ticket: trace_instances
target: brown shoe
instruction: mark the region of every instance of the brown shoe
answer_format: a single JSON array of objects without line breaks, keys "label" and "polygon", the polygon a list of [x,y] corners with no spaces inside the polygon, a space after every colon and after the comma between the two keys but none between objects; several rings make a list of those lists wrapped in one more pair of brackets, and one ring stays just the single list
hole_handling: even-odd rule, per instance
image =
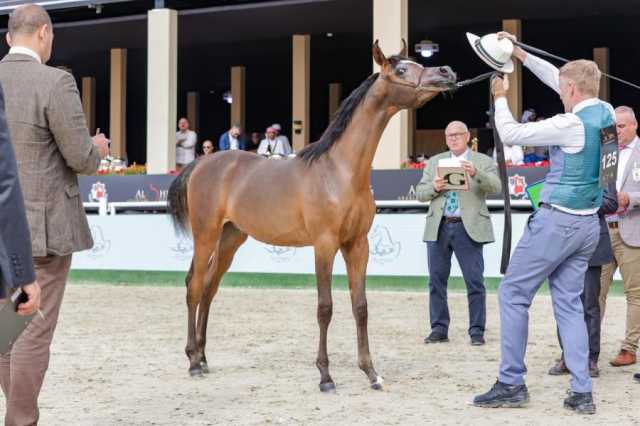
[{"label": "brown shoe", "polygon": [[551,375],[555,376],[569,374],[570,372],[566,366],[566,365],[563,359],[562,358],[557,361],[555,365],[548,370],[548,374]]},{"label": "brown shoe", "polygon": [[636,363],[636,355],[628,350],[622,349],[617,356],[617,357],[610,361],[610,364],[615,367],[626,366],[631,365]]},{"label": "brown shoe", "polygon": [[597,363],[597,361],[589,359],[589,371],[590,377],[595,378],[599,377],[600,372]]}]

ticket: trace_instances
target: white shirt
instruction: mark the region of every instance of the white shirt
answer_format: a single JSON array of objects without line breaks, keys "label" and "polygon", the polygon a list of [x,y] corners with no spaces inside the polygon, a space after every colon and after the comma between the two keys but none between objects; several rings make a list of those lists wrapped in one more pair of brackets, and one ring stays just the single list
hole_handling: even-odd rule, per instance
[{"label": "white shirt", "polygon": [[238,138],[235,138],[230,135],[229,136],[229,149],[232,150],[238,150],[239,148],[239,143]]},{"label": "white shirt", "polygon": [[[524,164],[524,153],[522,147],[515,145],[514,146],[504,145],[504,151],[505,161],[511,161],[512,165],[520,165]],[[497,152],[494,148],[493,157],[494,161],[497,161]]]},{"label": "white shirt", "polygon": [[[500,97],[495,102],[495,124],[503,143],[511,145],[546,146],[559,146],[565,153],[572,154],[580,152],[584,148],[585,136],[584,125],[576,113],[587,107],[600,103],[604,103],[614,117],[615,113],[611,105],[596,98],[589,98],[575,105],[570,113],[558,114],[548,119],[536,122],[518,123],[513,117],[510,111],[505,97]],[[544,83],[560,94],[559,83],[559,70],[552,64],[529,53],[523,64],[528,68]],[[596,213],[599,208],[589,209],[570,209],[562,206],[554,205],[557,209],[571,214],[584,215],[590,215]]]},{"label": "white shirt", "polygon": [[287,156],[293,152],[289,144],[285,142],[282,139],[276,138],[272,140],[266,138],[261,141],[256,154],[263,155],[267,155],[268,149],[269,147],[271,154],[276,154],[284,156]]},{"label": "white shirt", "polygon": [[181,143],[176,145],[176,163],[184,165],[188,164],[195,160],[195,146],[197,142],[197,134],[193,131],[189,130],[186,132],[178,131],[176,134],[176,141]]},{"label": "white shirt", "polygon": [[[460,155],[455,155],[452,151],[451,153],[451,157],[452,159],[456,159],[462,161],[467,161],[469,150],[468,148]],[[458,206],[456,210],[452,213],[448,213],[445,208],[444,215],[444,216],[449,217],[461,217],[459,196],[458,199]],[[445,207],[446,207],[446,201],[445,203]]]},{"label": "white shirt", "polygon": [[26,47],[18,46],[10,47],[9,54],[21,54],[30,56],[37,60],[38,62],[42,64],[42,60],[40,56],[34,51]]}]

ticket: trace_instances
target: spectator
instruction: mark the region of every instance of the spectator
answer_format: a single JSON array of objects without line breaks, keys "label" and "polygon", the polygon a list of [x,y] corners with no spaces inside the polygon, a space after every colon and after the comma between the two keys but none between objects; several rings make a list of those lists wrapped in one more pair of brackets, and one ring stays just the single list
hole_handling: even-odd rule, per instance
[{"label": "spectator", "polygon": [[189,129],[189,123],[188,119],[183,117],[179,120],[178,125],[179,130],[176,134],[176,170],[179,171],[184,167],[195,159],[195,148],[197,141],[197,134],[193,131]]},{"label": "spectator", "polygon": [[266,138],[262,140],[259,146],[257,153],[260,155],[266,155],[264,156],[274,155],[287,156],[293,152],[288,142],[277,138],[277,130],[272,127],[266,128]]},{"label": "spectator", "polygon": [[[470,136],[467,126],[459,121],[453,121],[445,129],[446,143],[450,150],[432,157],[425,169],[422,179],[416,189],[418,201],[430,201],[423,240],[427,243],[427,255],[429,274],[429,310],[431,333],[425,338],[424,343],[447,342],[450,319],[447,298],[447,284],[450,272],[451,257],[454,252],[457,259],[465,259],[459,262],[468,292],[469,316],[469,333],[472,345],[483,345],[486,319],[486,291],[483,280],[484,267],[483,252],[483,244],[494,241],[493,230],[486,203],[486,196],[500,191],[501,186],[496,167],[491,158],[483,154],[471,151],[468,147]],[[458,158],[467,172],[471,181],[467,191],[445,191],[445,180],[437,175],[437,167],[440,159]]]},{"label": "spectator", "polygon": [[[26,329],[14,343],[10,352],[0,356],[0,383],[6,399],[5,408],[5,425],[36,425],[39,419],[38,398],[49,363],[51,343],[57,324],[73,253],[91,248],[93,241],[82,204],[77,174],[91,174],[97,171],[101,159],[109,154],[108,141],[102,133],[91,137],[87,128],[75,78],[68,72],[46,65],[51,55],[54,34],[50,17],[40,5],[28,4],[16,8],[9,16],[7,42],[11,47],[8,54],[0,62],[0,83],[5,90],[6,117],[18,166],[18,172],[26,206],[36,278],[41,288],[41,315],[35,316]],[[30,273],[24,264],[24,274]]]},{"label": "spectator", "polygon": [[241,129],[238,125],[233,125],[229,130],[221,135],[219,139],[218,148],[220,151],[233,150],[246,150],[246,142],[242,135]]},{"label": "spectator", "polygon": [[282,134],[282,129],[279,123],[273,123],[271,127],[276,130],[276,138],[282,141],[282,143],[286,145],[287,146],[291,146],[288,138],[286,135]]},{"label": "spectator", "polygon": [[614,367],[636,364],[636,354],[640,337],[640,139],[637,135],[637,122],[633,109],[625,106],[616,108],[615,113],[619,147],[619,154],[616,185],[618,193],[618,212],[606,217],[608,224],[614,256],[613,262],[603,266],[601,281],[601,292],[600,297],[601,315],[604,316],[608,291],[616,268],[620,268],[627,305],[626,328],[625,337],[620,352],[610,363]]},{"label": "spectator", "polygon": [[[524,164],[524,155],[522,147],[514,145],[514,146],[505,145],[503,145],[504,151],[505,162],[507,166],[519,166]],[[497,152],[494,147],[493,158],[497,163]]]},{"label": "spectator", "polygon": [[202,145],[203,155],[205,155],[212,154],[214,151],[214,146],[211,140],[205,140]]},{"label": "spectator", "polygon": [[263,135],[261,133],[257,132],[252,132],[250,140],[248,150],[253,152],[257,151],[261,141],[263,139]]}]

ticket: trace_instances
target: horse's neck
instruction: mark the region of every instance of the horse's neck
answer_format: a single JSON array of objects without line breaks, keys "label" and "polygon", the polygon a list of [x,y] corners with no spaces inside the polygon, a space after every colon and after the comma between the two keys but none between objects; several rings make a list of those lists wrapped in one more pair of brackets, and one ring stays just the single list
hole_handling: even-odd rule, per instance
[{"label": "horse's neck", "polygon": [[375,88],[371,89],[361,105],[357,109],[348,126],[331,152],[332,159],[337,164],[346,166],[351,171],[353,183],[369,183],[371,167],[376,150],[383,132],[390,118],[398,109],[390,107],[380,93],[375,93]]}]

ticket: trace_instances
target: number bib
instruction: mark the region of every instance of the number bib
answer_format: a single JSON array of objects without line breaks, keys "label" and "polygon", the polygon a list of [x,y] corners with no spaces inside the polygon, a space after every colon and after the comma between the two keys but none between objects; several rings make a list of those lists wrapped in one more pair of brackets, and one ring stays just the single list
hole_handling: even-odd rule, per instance
[{"label": "number bib", "polygon": [[599,184],[601,188],[606,188],[610,183],[615,182],[617,178],[618,158],[618,142],[615,124],[600,130],[601,151],[600,166],[600,173]]}]

